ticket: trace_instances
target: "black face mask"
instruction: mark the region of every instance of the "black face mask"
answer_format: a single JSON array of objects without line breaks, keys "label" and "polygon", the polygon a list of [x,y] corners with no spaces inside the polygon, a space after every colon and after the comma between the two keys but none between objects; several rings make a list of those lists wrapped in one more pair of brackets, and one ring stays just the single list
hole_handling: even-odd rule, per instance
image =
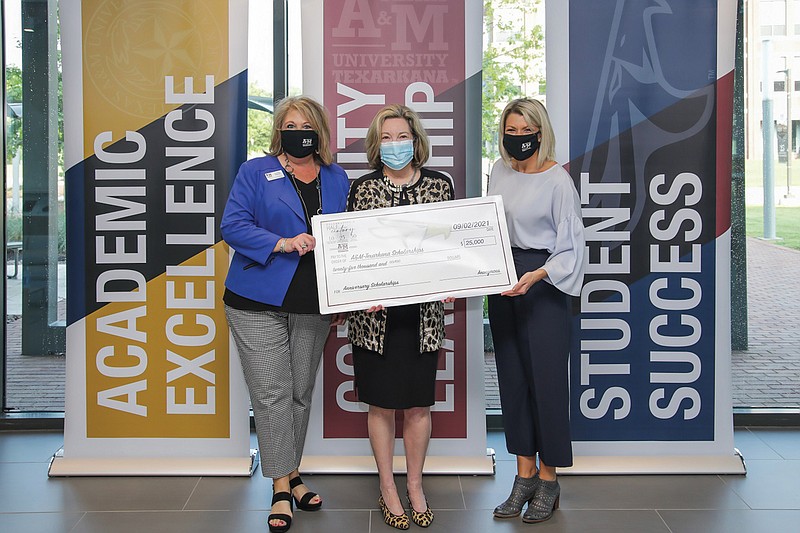
[{"label": "black face mask", "polygon": [[538,137],[538,133],[523,135],[514,135],[504,134],[502,143],[507,152],[517,161],[523,161],[529,158],[538,150],[540,143]]},{"label": "black face mask", "polygon": [[294,130],[281,130],[281,143],[283,151],[296,158],[303,158],[317,151],[319,143],[319,138],[317,132],[313,130],[292,129]]}]

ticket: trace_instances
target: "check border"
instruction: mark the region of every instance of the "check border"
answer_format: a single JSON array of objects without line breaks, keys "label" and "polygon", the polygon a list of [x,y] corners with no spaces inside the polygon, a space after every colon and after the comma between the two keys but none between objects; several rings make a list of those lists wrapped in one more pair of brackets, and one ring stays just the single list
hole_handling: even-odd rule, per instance
[{"label": "check border", "polygon": [[[499,195],[424,204],[420,204],[332,214],[312,216],[312,232],[316,239],[315,257],[320,313],[326,314],[360,310],[364,310],[379,304],[385,307],[442,300],[447,297],[466,297],[500,293],[513,287],[517,282],[502,199]],[[491,249],[495,250],[498,248],[502,251],[505,280],[501,283],[493,282],[488,284],[453,290],[427,291],[407,295],[385,298],[366,297],[354,293],[352,298],[332,304],[331,299],[329,277],[332,273],[328,264],[337,244],[326,239],[326,232],[323,232],[323,224],[341,222],[358,223],[358,219],[382,217],[401,217],[414,212],[437,211],[445,212],[463,207],[484,206],[491,204],[490,212],[495,216],[490,222],[497,228],[496,234],[500,242]],[[452,220],[453,216],[441,215],[442,220]],[[363,291],[366,296],[370,291]],[[337,297],[340,301],[342,296]]]}]

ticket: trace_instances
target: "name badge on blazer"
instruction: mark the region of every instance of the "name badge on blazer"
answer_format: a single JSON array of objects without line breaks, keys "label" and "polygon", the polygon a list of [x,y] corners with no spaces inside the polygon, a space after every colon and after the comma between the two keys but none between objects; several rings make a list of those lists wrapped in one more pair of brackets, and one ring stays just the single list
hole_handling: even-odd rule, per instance
[{"label": "name badge on blazer", "polygon": [[277,170],[275,171],[265,173],[265,176],[268,181],[272,181],[278,179],[284,178],[284,174],[282,170]]}]

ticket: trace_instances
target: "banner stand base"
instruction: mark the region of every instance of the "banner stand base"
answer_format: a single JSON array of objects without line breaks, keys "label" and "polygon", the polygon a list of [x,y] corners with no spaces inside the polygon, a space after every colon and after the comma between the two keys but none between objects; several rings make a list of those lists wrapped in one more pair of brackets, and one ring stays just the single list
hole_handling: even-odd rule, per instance
[{"label": "banner stand base", "polygon": [[559,468],[557,473],[567,475],[620,475],[643,474],[733,474],[746,475],[746,466],[743,457],[739,451],[735,449],[733,455],[686,455],[634,456],[575,456],[573,460],[573,466],[568,468]]},{"label": "banner stand base", "polygon": [[[486,456],[428,456],[425,461],[423,474],[458,475],[495,475],[495,451],[491,448],[487,448]],[[299,470],[304,474],[377,474],[377,470],[373,456],[311,456],[305,455],[302,460]],[[406,474],[405,456],[394,456],[393,469],[395,474]]]},{"label": "banner stand base", "polygon": [[247,476],[252,476],[258,464],[258,450],[250,449],[249,457],[91,457],[68,458],[64,456],[62,447],[52,456],[48,470],[48,477],[83,476]]}]

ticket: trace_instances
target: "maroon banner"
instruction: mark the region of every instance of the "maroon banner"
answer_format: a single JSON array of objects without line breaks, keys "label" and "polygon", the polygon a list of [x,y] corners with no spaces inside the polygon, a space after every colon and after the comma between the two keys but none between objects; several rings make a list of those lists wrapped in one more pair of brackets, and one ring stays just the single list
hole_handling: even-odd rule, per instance
[{"label": "maroon banner", "polygon": [[[324,0],[322,58],[324,105],[332,116],[332,137],[337,161],[353,179],[368,172],[364,138],[372,118],[382,106],[393,103],[405,104],[419,113],[431,141],[431,154],[426,166],[452,177],[457,198],[465,197],[466,184],[465,105],[465,2],[449,0],[406,1],[364,0]],[[446,343],[440,354],[436,401],[433,411],[433,438],[467,438],[467,401],[466,324],[465,302],[461,300],[447,309]],[[323,438],[367,438],[366,416],[353,389],[352,354],[342,332],[332,332],[323,360]]]}]

